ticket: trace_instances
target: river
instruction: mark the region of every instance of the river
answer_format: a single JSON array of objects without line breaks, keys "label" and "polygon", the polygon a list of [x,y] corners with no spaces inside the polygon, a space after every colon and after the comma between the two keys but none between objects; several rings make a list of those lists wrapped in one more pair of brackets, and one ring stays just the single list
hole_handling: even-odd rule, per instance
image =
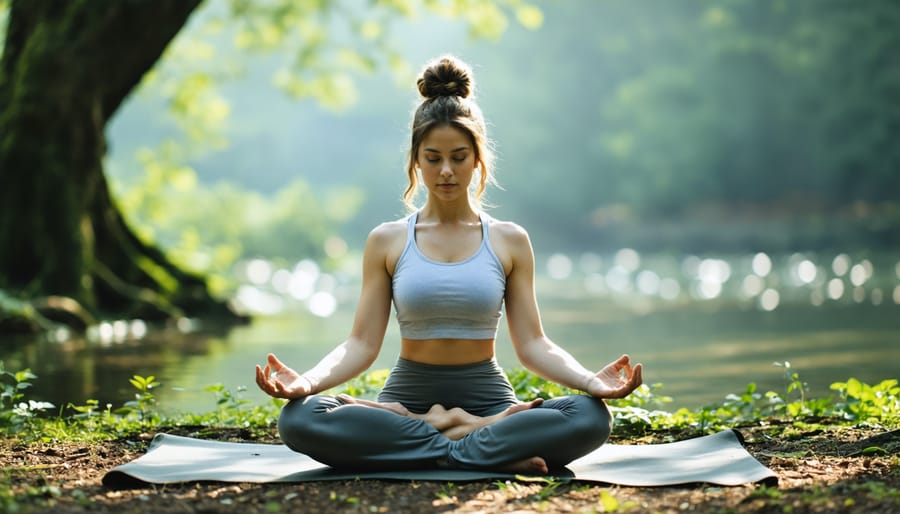
[{"label": "river", "polygon": [[[811,396],[830,395],[829,384],[853,377],[872,384],[900,374],[900,265],[888,257],[787,255],[776,257],[753,255],[718,257],[639,256],[628,251],[606,256],[549,256],[539,259],[538,293],[545,333],[594,370],[625,352],[645,365],[644,382],[663,385],[657,392],[674,398],[666,409],[691,408],[720,403],[728,393],[743,391],[749,382],[785,395],[785,362],[806,382]],[[135,395],[128,379],[133,375],[154,375],[161,384],[155,391],[161,412],[205,412],[215,409],[214,396],[203,388],[217,383],[255,403],[266,401],[253,382],[253,367],[271,351],[300,369],[310,365],[346,336],[351,323],[358,280],[353,275],[323,280],[327,274],[317,271],[316,283],[324,283],[317,308],[310,300],[317,293],[306,291],[305,301],[281,302],[277,310],[266,304],[262,283],[271,283],[274,269],[241,294],[247,307],[267,312],[248,325],[221,331],[192,321],[162,328],[148,328],[139,322],[110,323],[86,337],[0,338],[0,357],[7,372],[29,367],[38,377],[26,392],[29,399],[52,402],[58,407],[94,400],[117,407]],[[399,332],[392,320],[374,369],[388,368],[397,357]],[[506,368],[518,365],[503,322],[497,340],[497,358]]]}]

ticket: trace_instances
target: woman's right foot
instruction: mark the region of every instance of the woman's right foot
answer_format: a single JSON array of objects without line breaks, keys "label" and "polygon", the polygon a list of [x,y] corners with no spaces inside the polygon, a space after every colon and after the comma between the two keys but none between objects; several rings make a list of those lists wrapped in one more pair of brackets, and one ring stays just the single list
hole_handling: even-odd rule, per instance
[{"label": "woman's right foot", "polygon": [[514,462],[497,468],[499,471],[516,474],[545,475],[549,473],[549,470],[547,465],[543,458],[535,456],[533,457]]}]

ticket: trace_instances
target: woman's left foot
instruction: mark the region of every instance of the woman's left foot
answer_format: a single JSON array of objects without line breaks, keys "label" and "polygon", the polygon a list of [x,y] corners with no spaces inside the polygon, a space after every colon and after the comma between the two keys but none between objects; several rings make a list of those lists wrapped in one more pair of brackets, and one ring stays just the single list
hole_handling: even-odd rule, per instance
[{"label": "woman's left foot", "polygon": [[440,405],[435,405],[426,413],[422,415],[411,414],[410,416],[425,421],[440,431],[447,437],[453,440],[457,440],[480,428],[493,424],[509,416],[538,406],[543,402],[543,398],[514,405],[495,415],[484,417],[474,415],[460,408],[453,408],[449,410]]}]

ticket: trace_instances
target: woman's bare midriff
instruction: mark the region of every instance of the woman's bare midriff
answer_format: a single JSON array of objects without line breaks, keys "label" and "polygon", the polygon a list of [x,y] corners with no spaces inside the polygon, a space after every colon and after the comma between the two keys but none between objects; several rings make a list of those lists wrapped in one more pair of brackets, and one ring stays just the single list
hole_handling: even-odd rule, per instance
[{"label": "woman's bare midriff", "polygon": [[494,355],[494,339],[482,339],[478,340],[466,339],[438,339],[416,340],[403,338],[401,348],[400,357],[415,362],[434,365],[459,365],[475,363],[492,359]]}]

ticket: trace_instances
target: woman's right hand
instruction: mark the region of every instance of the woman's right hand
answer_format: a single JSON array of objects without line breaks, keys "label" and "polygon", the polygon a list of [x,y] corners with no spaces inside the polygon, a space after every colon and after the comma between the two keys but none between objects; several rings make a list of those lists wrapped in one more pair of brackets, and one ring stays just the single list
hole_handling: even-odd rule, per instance
[{"label": "woman's right hand", "polygon": [[268,354],[265,369],[256,364],[256,381],[259,388],[269,395],[276,398],[295,399],[306,397],[313,393],[313,387],[310,380],[284,364],[273,354]]}]

